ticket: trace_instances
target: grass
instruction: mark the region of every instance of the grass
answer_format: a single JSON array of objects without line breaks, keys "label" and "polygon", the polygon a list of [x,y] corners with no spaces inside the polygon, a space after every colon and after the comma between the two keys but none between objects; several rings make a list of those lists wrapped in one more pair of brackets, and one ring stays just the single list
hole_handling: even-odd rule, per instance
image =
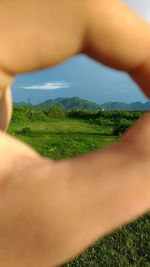
[{"label": "grass", "polygon": [[[92,151],[98,148],[102,148],[113,142],[118,139],[116,137],[111,135],[111,131],[109,127],[104,127],[97,125],[90,124],[86,122],[78,120],[70,119],[62,119],[64,120],[56,119],[51,119],[47,122],[25,122],[21,124],[16,123],[12,123],[10,126],[9,131],[21,140],[26,142],[38,151],[42,155],[46,157],[50,157],[54,159],[59,159],[76,156],[87,152]],[[31,132],[27,135],[22,133],[22,129],[26,127],[31,127]]]},{"label": "grass", "polygon": [[[112,130],[109,126],[99,125],[78,119],[68,119],[50,119],[44,122],[39,122],[25,121],[16,123],[12,122],[9,129],[10,133],[19,139],[26,142],[38,151],[41,155],[55,159],[60,159],[77,156],[82,154],[99,148],[103,148],[119,139],[117,137],[112,135]],[[120,229],[94,244],[80,256],[74,259],[69,264],[62,265],[66,267],[124,267],[128,266],[133,267],[150,267],[150,215],[148,214],[131,224]],[[27,134],[23,134],[22,128],[28,127],[32,130]]]}]

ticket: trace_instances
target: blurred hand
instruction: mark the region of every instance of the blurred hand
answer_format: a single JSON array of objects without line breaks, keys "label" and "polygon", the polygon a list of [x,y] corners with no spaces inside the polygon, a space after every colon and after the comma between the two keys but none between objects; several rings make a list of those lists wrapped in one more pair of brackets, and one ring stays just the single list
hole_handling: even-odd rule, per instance
[{"label": "blurred hand", "polygon": [[[150,208],[150,170],[149,166],[150,154],[149,134],[150,116],[147,115],[119,142],[104,150],[84,156],[80,158],[56,163],[42,158],[31,149],[5,134],[0,133],[0,157],[1,161],[0,174],[1,180],[0,193],[0,215],[1,219],[0,226],[0,262],[3,267],[13,266],[17,267],[32,266],[52,266],[61,263],[80,252],[93,242],[119,226],[132,220]],[[0,30],[1,34],[0,51],[0,72],[1,76],[0,87],[3,97],[0,102],[1,128],[6,128],[11,114],[10,92],[5,90],[12,82],[16,74],[49,67],[61,62],[78,53],[84,53],[102,63],[114,68],[128,72],[139,85],[146,95],[149,96],[150,70],[150,26],[119,0],[70,0],[54,1],[50,0],[42,1],[29,0],[25,2],[18,0],[0,2]]]},{"label": "blurred hand", "polygon": [[150,169],[149,165],[150,159],[150,116],[148,113],[143,119],[126,134],[122,140],[114,144],[107,149],[88,154],[76,159],[55,162],[48,159],[44,159],[26,145],[5,134],[0,133],[0,234],[0,262],[3,267],[37,267],[57,266],[69,260],[74,256],[80,253],[96,240],[123,225],[130,222],[146,212],[150,209]]},{"label": "blurred hand", "polygon": [[[28,0],[24,3],[19,0],[12,1],[6,0],[0,2],[0,30],[1,34],[0,51],[0,91],[3,91],[13,80],[16,74],[37,70],[55,65],[78,53],[85,53],[100,62],[117,69],[127,71],[131,76],[140,86],[146,95],[150,95],[149,85],[150,81],[150,54],[149,50],[150,42],[150,27],[144,20],[120,1],[118,0],[85,0],[81,1],[70,0],[56,1],[46,0],[43,6],[43,1]],[[6,101],[10,106],[10,100]],[[6,18],[6,11],[7,13],[7,21]],[[9,114],[7,119],[9,121]]]}]

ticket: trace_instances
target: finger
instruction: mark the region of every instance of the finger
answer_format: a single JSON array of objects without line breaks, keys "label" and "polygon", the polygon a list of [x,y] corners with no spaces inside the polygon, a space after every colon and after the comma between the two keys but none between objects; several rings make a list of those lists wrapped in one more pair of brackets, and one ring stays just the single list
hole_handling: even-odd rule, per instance
[{"label": "finger", "polygon": [[92,1],[89,1],[89,24],[85,40],[86,42],[84,51],[90,56],[95,59],[111,67],[121,70],[127,71],[131,76],[140,86],[146,94],[150,95],[149,91],[150,73],[150,53],[149,49],[150,45],[150,26],[144,20],[121,1],[115,0],[109,0],[103,1],[96,0]]},{"label": "finger", "polygon": [[[67,203],[71,203],[71,205],[64,205],[65,214],[71,214],[70,210],[74,215],[77,211],[77,216],[71,215],[72,220],[73,221],[66,226],[66,221],[61,220],[61,227],[65,227],[63,232],[67,233],[64,238],[62,235],[62,243],[65,242],[64,246],[57,245],[51,247],[57,247],[57,255],[58,265],[61,255],[66,256],[66,260],[70,256],[74,256],[82,250],[86,248],[98,238],[102,237],[121,226],[131,222],[150,209],[150,168],[149,164],[150,154],[150,149],[148,154],[143,151],[141,154],[143,144],[142,139],[149,142],[144,144],[144,145],[150,148],[149,136],[150,136],[150,115],[147,115],[138,122],[136,126],[129,131],[130,141],[126,138],[103,150],[90,153],[78,158],[63,162],[67,170],[69,165],[69,175],[72,186],[70,201],[69,202],[67,197]],[[75,230],[74,225],[80,225],[82,229]],[[138,150],[135,143],[131,144],[135,139],[139,146]],[[59,225],[55,224],[56,229]],[[90,161],[90,165],[86,164]],[[60,234],[61,237],[61,231],[58,231]],[[77,240],[79,242],[73,242]],[[137,134],[139,130],[139,135]]]},{"label": "finger", "polygon": [[132,78],[140,87],[143,91],[146,96],[149,97],[150,97],[150,57],[148,56],[144,63],[137,67],[133,70],[129,71],[129,73]]},{"label": "finger", "polygon": [[11,118],[12,110],[12,102],[11,91],[10,87],[7,87],[4,92],[3,91],[0,99],[0,130],[4,131],[5,130],[6,130],[9,124]]},{"label": "finger", "polygon": [[81,50],[83,36],[85,31],[86,22],[85,18],[86,16],[85,1],[67,0],[57,1],[45,0],[44,5],[42,0],[26,0],[26,2],[18,0],[8,1],[10,0],[0,1],[0,30],[1,34],[0,51],[0,63],[2,68],[9,73],[15,73],[26,72],[52,66],[68,58],[77,53]]},{"label": "finger", "polygon": [[0,130],[4,130],[3,131],[7,129],[9,122],[11,118],[12,110],[12,105],[11,90],[10,86],[11,86],[13,79],[13,75],[10,74],[2,70],[2,68],[0,68]]},{"label": "finger", "polygon": [[138,122],[135,126],[128,130],[128,131],[124,136],[123,141],[127,142],[126,143],[127,148],[130,148],[130,152],[132,150],[136,159],[138,159],[138,157],[141,161],[143,156],[143,161],[145,161],[147,157],[148,162],[149,164],[150,156],[150,112],[147,112]]},{"label": "finger", "polygon": [[32,158],[39,158],[40,156],[36,151],[31,148],[26,144],[7,134],[0,131],[0,156],[4,157],[6,154],[6,160],[8,160],[8,157],[12,157],[12,156],[16,158],[18,157],[25,156]]},{"label": "finger", "polygon": [[138,15],[121,1],[115,0],[109,0],[103,1],[96,0],[90,1],[89,10],[89,24],[87,32],[86,39],[85,51],[91,56],[105,64],[114,68],[125,70],[135,69],[134,68],[140,65],[146,60],[149,53],[150,37],[150,28],[148,24]]}]

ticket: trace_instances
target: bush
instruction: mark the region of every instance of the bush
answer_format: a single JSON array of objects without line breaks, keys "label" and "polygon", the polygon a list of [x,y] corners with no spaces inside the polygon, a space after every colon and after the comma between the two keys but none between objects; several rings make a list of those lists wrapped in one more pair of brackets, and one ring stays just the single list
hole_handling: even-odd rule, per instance
[{"label": "bush", "polygon": [[49,116],[47,117],[54,118],[64,118],[66,115],[64,109],[60,107],[54,107],[50,109],[47,114]]},{"label": "bush", "polygon": [[34,121],[44,121],[48,119],[44,112],[45,111],[40,110],[33,109],[29,110],[28,109],[27,115],[28,119]]},{"label": "bush", "polygon": [[14,110],[12,118],[12,122],[18,123],[22,123],[22,121],[46,121],[48,120],[48,116],[47,116],[46,112],[40,109],[36,109],[31,107],[18,106],[20,107],[15,107]]},{"label": "bush", "polygon": [[26,127],[22,128],[22,129],[20,133],[24,135],[27,135],[31,134],[32,130],[30,127]]},{"label": "bush", "polygon": [[119,125],[118,125],[114,128],[113,135],[117,135],[116,136],[124,134],[129,128],[133,126],[134,122],[132,121],[125,120],[121,120]]}]

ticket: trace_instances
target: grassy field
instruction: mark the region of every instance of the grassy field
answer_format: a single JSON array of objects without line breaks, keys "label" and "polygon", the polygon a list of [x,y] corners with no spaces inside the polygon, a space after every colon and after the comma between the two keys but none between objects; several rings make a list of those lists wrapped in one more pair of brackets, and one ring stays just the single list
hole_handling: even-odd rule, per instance
[{"label": "grassy field", "polygon": [[[102,148],[118,139],[117,137],[111,135],[111,131],[109,127],[105,127],[88,123],[80,120],[73,119],[69,119],[49,119],[49,121],[43,122],[33,122],[27,121],[20,124],[16,123],[12,123],[10,126],[9,131],[17,136],[17,138],[26,142],[36,149],[42,155],[47,157],[51,157],[55,159],[59,159],[76,156],[98,148]],[[30,133],[24,135],[21,130],[26,127],[30,127],[31,131]]]},{"label": "grassy field", "polygon": [[[51,118],[45,121],[34,121],[30,120],[17,122],[13,121],[10,126],[9,131],[10,133],[19,139],[26,142],[38,151],[41,155],[55,159],[59,159],[76,156],[99,148],[103,148],[119,139],[119,137],[113,135],[112,127],[91,122],[87,120],[68,118],[57,119]],[[127,226],[120,229],[116,232],[107,236],[102,240],[93,245],[84,253],[67,264],[62,266],[69,267],[124,267],[128,266],[135,267],[150,267],[150,215],[147,214],[135,222]],[[28,127],[27,131],[23,130]]]}]

